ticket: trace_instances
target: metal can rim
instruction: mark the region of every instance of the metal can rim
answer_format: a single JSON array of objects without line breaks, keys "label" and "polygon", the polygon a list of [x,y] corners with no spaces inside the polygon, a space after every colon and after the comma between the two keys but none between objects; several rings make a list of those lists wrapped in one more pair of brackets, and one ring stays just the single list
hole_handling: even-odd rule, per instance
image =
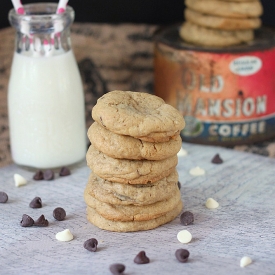
[{"label": "metal can rim", "polygon": [[275,31],[267,27],[262,27],[259,29],[255,30],[255,39],[248,43],[234,46],[222,47],[224,48],[216,47],[211,47],[194,45],[186,42],[181,39],[179,35],[179,29],[182,23],[180,23],[173,25],[164,27],[157,30],[154,36],[154,42],[163,44],[179,50],[188,50],[200,52],[221,53],[239,53],[263,50],[267,50],[275,47]]}]

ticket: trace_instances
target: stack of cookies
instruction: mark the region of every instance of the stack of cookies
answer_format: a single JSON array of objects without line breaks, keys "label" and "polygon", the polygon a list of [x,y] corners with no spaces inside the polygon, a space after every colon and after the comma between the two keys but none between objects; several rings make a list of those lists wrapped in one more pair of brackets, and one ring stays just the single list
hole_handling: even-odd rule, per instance
[{"label": "stack of cookies", "polygon": [[166,103],[159,97],[145,93],[122,91],[112,91],[99,98],[92,111],[92,116],[95,121],[88,130],[88,134],[91,144],[86,156],[88,166],[92,169],[84,194],[84,198],[87,205],[87,217],[90,222],[102,229],[121,232],[135,231],[152,229],[171,221],[181,212],[183,206],[178,185],[178,175],[176,169],[177,161],[177,153],[180,149],[182,141],[179,135],[185,124],[182,115],[174,108]]},{"label": "stack of cookies", "polygon": [[263,14],[263,9],[260,0],[185,0],[186,7],[185,12],[185,16],[186,22],[180,27],[180,35],[183,40],[197,45],[222,47],[240,44],[244,42],[248,42],[254,40],[254,34],[253,30],[261,26],[261,21],[259,17]]}]

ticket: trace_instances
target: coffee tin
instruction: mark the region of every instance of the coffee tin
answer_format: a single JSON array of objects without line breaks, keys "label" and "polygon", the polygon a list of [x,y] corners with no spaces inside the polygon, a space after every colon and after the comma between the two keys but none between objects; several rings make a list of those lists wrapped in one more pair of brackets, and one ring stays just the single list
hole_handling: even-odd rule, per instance
[{"label": "coffee tin", "polygon": [[185,119],[187,125],[181,133],[183,141],[203,144],[231,146],[256,142],[275,137],[275,33],[271,30],[264,28],[255,31],[255,40],[249,44],[223,48],[213,48],[196,46],[183,42],[179,36],[179,24],[161,30],[155,35],[154,58],[154,93],[179,110]]}]

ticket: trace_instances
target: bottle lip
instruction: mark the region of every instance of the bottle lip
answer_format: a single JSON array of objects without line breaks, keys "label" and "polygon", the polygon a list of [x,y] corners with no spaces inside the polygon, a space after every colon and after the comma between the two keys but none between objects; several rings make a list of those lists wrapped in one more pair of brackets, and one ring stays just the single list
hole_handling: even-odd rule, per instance
[{"label": "bottle lip", "polygon": [[35,22],[48,21],[52,21],[65,19],[70,18],[72,23],[74,19],[74,11],[72,7],[71,6],[67,6],[65,11],[63,13],[57,14],[56,12],[58,5],[59,4],[44,2],[46,3],[35,3],[27,4],[23,5],[25,12],[25,14],[17,14],[14,8],[10,10],[8,15],[11,25],[14,25],[13,22],[20,21],[25,21],[35,23]]}]

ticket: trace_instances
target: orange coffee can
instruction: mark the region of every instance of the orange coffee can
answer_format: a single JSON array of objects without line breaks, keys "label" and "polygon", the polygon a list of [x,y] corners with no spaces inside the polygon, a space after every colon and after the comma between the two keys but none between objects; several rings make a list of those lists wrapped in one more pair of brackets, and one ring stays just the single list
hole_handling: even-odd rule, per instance
[{"label": "orange coffee can", "polygon": [[179,110],[185,119],[186,126],[181,133],[183,141],[202,144],[229,146],[252,143],[266,140],[275,136],[275,32],[265,27],[255,31],[255,39],[249,44],[219,48],[212,48],[192,45],[184,42],[179,36],[180,25],[175,25],[156,32],[154,47],[154,93]]}]

